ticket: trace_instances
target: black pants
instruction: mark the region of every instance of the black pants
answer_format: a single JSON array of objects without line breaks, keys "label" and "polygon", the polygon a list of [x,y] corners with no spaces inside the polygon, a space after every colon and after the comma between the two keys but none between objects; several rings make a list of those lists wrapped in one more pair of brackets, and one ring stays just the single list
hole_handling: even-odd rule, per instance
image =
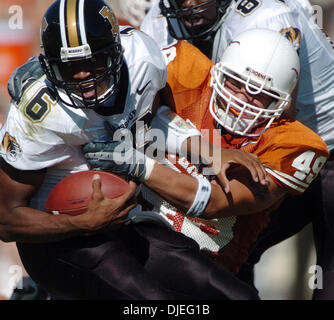
[{"label": "black pants", "polygon": [[315,289],[313,293],[313,299],[334,299],[334,158],[332,152],[330,158],[321,170],[317,178],[313,181],[308,189],[300,196],[288,199],[275,211],[270,214],[271,221],[269,225],[259,236],[255,244],[253,244],[249,251],[249,258],[239,271],[239,278],[254,286],[254,265],[259,261],[262,254],[270,247],[288,238],[303,229],[308,223],[312,223],[317,259],[317,265],[321,267],[323,272],[323,289]]},{"label": "black pants", "polygon": [[182,234],[156,225],[140,223],[142,224],[124,226],[119,230],[104,234],[86,237],[80,237],[50,244],[17,244],[21,259],[31,278],[52,294],[68,299],[147,299],[151,300],[198,299],[258,299],[257,291],[252,287],[244,283],[228,271],[200,253],[197,243]]}]

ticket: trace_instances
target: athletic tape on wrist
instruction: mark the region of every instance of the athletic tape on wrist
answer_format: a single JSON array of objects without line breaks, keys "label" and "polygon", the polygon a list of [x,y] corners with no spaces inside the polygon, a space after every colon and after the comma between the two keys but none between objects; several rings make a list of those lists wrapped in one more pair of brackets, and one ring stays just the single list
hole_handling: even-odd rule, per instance
[{"label": "athletic tape on wrist", "polygon": [[150,178],[148,177],[150,177],[154,167],[156,161],[146,156],[145,161],[145,174],[141,177],[140,178],[140,182],[144,182]]},{"label": "athletic tape on wrist", "polygon": [[[199,136],[201,135],[200,131],[195,128],[194,125],[189,123],[174,112],[170,108],[166,106],[160,106],[157,112],[152,121],[151,125],[152,129],[157,129],[161,130],[164,134],[165,138],[165,146],[158,146],[161,150],[166,151],[167,148],[168,154],[180,154],[183,142],[188,138],[194,136]],[[152,140],[152,137],[149,138]]]},{"label": "athletic tape on wrist", "polygon": [[205,209],[210,198],[211,194],[211,185],[209,181],[207,179],[196,176],[196,178],[198,182],[198,187],[196,195],[192,205],[185,215],[189,216],[194,217],[199,217]]}]

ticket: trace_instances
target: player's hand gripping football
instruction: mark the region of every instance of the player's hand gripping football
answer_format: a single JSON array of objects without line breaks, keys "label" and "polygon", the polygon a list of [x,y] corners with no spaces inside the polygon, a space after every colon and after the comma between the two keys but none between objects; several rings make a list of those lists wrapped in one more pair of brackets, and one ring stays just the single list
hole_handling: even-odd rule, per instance
[{"label": "player's hand gripping football", "polygon": [[127,221],[128,214],[137,204],[134,195],[137,187],[135,183],[130,181],[129,184],[129,188],[122,196],[113,199],[109,199],[104,196],[101,189],[101,181],[97,171],[92,180],[93,193],[86,212],[79,216],[77,216],[80,221],[80,227],[89,233],[106,229],[114,229],[121,226],[125,222]]}]

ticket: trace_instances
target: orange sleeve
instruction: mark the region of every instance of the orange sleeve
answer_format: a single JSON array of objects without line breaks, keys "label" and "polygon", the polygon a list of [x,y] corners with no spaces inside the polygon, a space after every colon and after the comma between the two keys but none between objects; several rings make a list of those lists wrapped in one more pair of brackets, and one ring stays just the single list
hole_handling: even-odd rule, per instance
[{"label": "orange sleeve", "polygon": [[266,171],[273,179],[277,183],[282,187],[287,189],[289,193],[296,194],[300,194],[304,192],[317,175],[329,156],[327,147],[323,140],[315,133],[308,128],[297,121],[290,122],[286,121],[277,126],[269,129],[261,136],[253,150],[248,150],[253,153],[257,154],[260,160],[266,167]]}]

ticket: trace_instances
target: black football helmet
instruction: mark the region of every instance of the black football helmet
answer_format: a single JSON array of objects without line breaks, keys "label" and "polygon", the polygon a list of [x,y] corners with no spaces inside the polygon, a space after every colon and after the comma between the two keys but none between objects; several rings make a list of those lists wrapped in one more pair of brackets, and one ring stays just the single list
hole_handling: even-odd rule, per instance
[{"label": "black football helmet", "polygon": [[[159,5],[162,15],[166,18],[169,32],[173,38],[180,40],[182,39],[187,40],[205,39],[217,30],[220,24],[220,22],[232,0],[211,0],[205,1],[193,6],[184,6],[185,0],[160,0]],[[216,14],[214,18],[206,23],[200,25],[196,24],[200,17],[212,10],[214,7],[216,11]]]},{"label": "black football helmet", "polygon": [[44,15],[41,26],[41,46],[45,53],[40,55],[39,59],[42,67],[60,100],[67,105],[76,108],[97,108],[106,102],[111,96],[117,92],[123,60],[123,51],[121,43],[118,23],[112,9],[102,0],[56,0],[49,8]]}]

